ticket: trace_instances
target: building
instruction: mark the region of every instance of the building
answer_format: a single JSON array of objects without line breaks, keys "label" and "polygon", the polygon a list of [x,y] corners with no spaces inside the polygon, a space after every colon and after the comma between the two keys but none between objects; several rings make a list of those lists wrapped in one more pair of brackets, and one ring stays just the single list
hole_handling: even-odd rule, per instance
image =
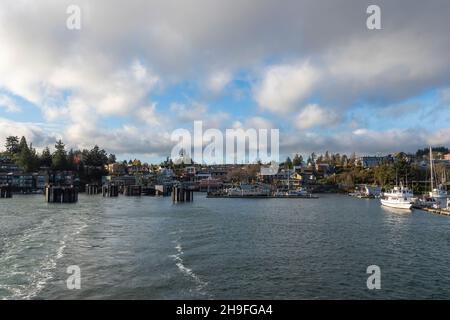
[{"label": "building", "polygon": [[8,157],[0,157],[0,172],[12,173],[21,171],[20,170],[20,168]]},{"label": "building", "polygon": [[222,181],[218,179],[209,178],[207,179],[203,179],[198,183],[199,187],[199,191],[214,191],[219,189],[222,188],[223,184],[223,182]]},{"label": "building", "polygon": [[126,173],[125,166],[124,164],[120,163],[115,163],[107,165],[107,169],[109,174],[112,175],[122,175]]},{"label": "building", "polygon": [[25,173],[0,173],[0,185],[10,185],[15,192],[28,192],[40,190],[44,190],[45,186],[48,181],[48,175],[39,173],[31,173],[33,174]]},{"label": "building", "polygon": [[392,156],[388,155],[389,156],[366,156],[358,157],[355,161],[355,165],[358,165],[363,167],[364,168],[371,168],[376,167],[382,164],[387,162],[391,162],[393,160]]},{"label": "building", "polygon": [[444,160],[446,160],[450,161],[450,153],[444,155]]}]

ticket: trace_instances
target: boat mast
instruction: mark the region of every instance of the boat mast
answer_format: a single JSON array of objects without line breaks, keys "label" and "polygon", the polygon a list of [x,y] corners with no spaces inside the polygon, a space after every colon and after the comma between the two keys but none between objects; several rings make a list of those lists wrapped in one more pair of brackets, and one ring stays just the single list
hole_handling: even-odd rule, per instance
[{"label": "boat mast", "polygon": [[431,181],[431,191],[433,191],[434,182],[433,171],[433,165],[432,152],[432,148],[430,145],[430,165]]}]

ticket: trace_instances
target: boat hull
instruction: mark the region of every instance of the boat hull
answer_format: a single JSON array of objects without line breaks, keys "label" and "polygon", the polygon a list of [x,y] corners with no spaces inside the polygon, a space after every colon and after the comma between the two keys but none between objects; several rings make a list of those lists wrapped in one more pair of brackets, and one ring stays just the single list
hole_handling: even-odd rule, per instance
[{"label": "boat hull", "polygon": [[412,205],[412,203],[406,202],[402,202],[392,201],[384,199],[381,199],[381,204],[384,206],[393,208],[404,209],[411,209]]}]

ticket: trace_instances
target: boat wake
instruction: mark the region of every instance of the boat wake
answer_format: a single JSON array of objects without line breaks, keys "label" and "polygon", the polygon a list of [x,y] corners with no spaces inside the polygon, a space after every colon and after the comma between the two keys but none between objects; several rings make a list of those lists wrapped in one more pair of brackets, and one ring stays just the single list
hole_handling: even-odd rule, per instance
[{"label": "boat wake", "polygon": [[177,252],[175,255],[171,255],[171,256],[174,260],[180,272],[184,274],[186,276],[192,279],[196,285],[196,291],[202,295],[206,296],[208,295],[206,291],[205,292],[205,288],[208,284],[208,283],[202,280],[192,269],[187,267],[184,263],[183,256],[184,254],[183,249],[181,245],[178,240],[174,241]]},{"label": "boat wake", "polygon": [[[34,253],[35,258],[29,259],[30,253],[35,249],[42,249],[44,245],[43,242],[47,240],[41,238],[47,228],[50,220],[43,224],[34,230],[29,230],[21,236],[14,239],[9,239],[0,257],[0,261],[3,269],[0,273],[0,292],[5,290],[6,294],[2,298],[3,300],[14,299],[32,299],[38,295],[54,277],[54,272],[57,266],[58,261],[63,257],[68,241],[72,239],[88,226],[83,224],[77,228],[72,234],[65,233],[61,240],[57,241],[55,247],[47,253],[38,252]],[[26,262],[20,265],[16,263],[11,264],[12,261],[17,261],[18,258]]]}]

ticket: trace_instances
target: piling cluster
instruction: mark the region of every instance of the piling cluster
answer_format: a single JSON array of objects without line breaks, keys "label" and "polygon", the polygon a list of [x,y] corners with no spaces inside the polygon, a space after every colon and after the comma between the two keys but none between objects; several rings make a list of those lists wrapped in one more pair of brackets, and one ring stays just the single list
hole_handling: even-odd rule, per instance
[{"label": "piling cluster", "polygon": [[9,185],[4,185],[0,186],[0,198],[12,198],[12,187]]},{"label": "piling cluster", "polygon": [[141,196],[142,192],[142,186],[138,185],[129,185],[131,186],[126,186],[125,185],[123,194],[126,196]]},{"label": "piling cluster", "polygon": [[87,195],[95,195],[99,194],[102,190],[102,188],[96,184],[86,184],[85,190]]},{"label": "piling cluster", "polygon": [[48,203],[74,203],[78,201],[78,189],[72,186],[59,186],[47,185],[45,188],[45,198]]},{"label": "piling cluster", "polygon": [[186,202],[192,202],[193,200],[193,191],[185,188],[182,186],[174,186],[172,190],[172,197],[173,203]]},{"label": "piling cluster", "polygon": [[107,184],[102,187],[102,193],[103,197],[118,197],[119,193],[119,186],[112,184]]}]

